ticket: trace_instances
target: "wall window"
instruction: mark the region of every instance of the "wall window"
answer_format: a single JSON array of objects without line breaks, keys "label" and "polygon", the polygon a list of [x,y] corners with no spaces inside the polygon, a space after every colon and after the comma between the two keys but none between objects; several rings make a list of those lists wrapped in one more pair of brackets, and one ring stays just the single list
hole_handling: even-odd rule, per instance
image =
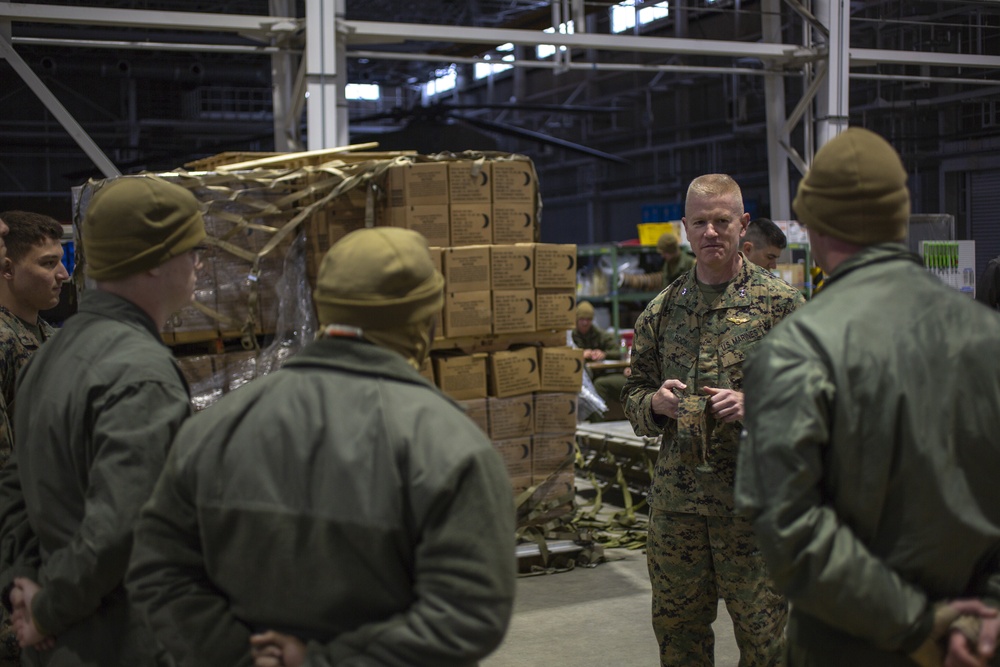
[{"label": "wall window", "polygon": [[481,62],[474,65],[474,78],[478,80],[486,77],[492,74],[496,74],[511,69],[512,65],[501,64],[500,60],[509,62],[514,60],[513,50],[515,46],[511,43],[507,43],[494,48],[495,53],[486,53],[483,59],[496,62],[485,63]]},{"label": "wall window", "polygon": [[[557,48],[553,45],[547,45],[541,44],[536,47],[536,57],[539,59],[545,59],[555,54]],[[553,26],[542,31],[547,33],[574,34],[574,28],[572,20],[567,22],[560,24],[558,31]],[[560,46],[559,51],[566,51],[566,46]]]},{"label": "wall window", "polygon": [[348,83],[345,88],[346,99],[351,100],[366,100],[377,101],[380,97],[380,89],[379,85],[375,84]]},{"label": "wall window", "polygon": [[663,2],[654,4],[642,3],[638,13],[635,8],[636,0],[624,0],[611,8],[611,30],[615,33],[624,32],[635,28],[637,18],[640,26],[665,18],[669,15],[669,2]]},{"label": "wall window", "polygon": [[424,91],[427,96],[432,96],[440,94],[455,88],[457,84],[457,69],[455,65],[451,65],[447,68],[435,71],[435,78],[424,84]]}]

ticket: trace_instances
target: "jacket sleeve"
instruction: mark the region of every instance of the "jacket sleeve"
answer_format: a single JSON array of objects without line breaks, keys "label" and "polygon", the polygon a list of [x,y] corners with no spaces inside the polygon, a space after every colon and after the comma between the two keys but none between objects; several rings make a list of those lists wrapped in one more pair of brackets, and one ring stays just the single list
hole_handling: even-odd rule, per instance
[{"label": "jacket sleeve", "polygon": [[514,512],[509,481],[499,456],[489,448],[481,448],[456,468],[451,484],[426,499],[424,517],[415,559],[414,603],[403,613],[343,634],[327,645],[310,644],[306,665],[348,667],[455,667],[472,665],[498,647],[506,630],[512,610],[515,580]]},{"label": "jacket sleeve", "polygon": [[38,624],[46,633],[56,635],[94,612],[99,607],[102,598],[122,583],[132,545],[132,533],[139,510],[148,498],[162,469],[168,448],[180,425],[190,413],[189,399],[183,385],[147,381],[127,385],[104,397],[94,407],[91,461],[82,518],[74,536],[65,546],[51,553],[39,571],[40,590],[33,600],[32,611]]},{"label": "jacket sleeve", "polygon": [[621,351],[620,340],[611,333],[609,332],[601,332],[601,347],[608,359],[621,359]]},{"label": "jacket sleeve", "polygon": [[845,632],[864,639],[881,649],[910,651],[920,644],[930,630],[930,616],[926,594],[901,578],[866,548],[849,527],[840,521],[834,508],[824,498],[824,451],[831,436],[828,424],[836,393],[821,355],[810,351],[806,341],[765,340],[748,363],[744,386],[747,418],[739,453],[735,492],[737,507],[749,514],[775,584],[799,610]]},{"label": "jacket sleeve", "polygon": [[[147,625],[182,667],[223,665],[244,666],[252,664],[249,641],[251,630],[233,616],[228,599],[210,581],[204,560],[195,504],[195,482],[192,475],[184,473],[179,448],[171,452],[149,501],[143,508],[136,525],[135,542],[126,579],[129,598]],[[178,442],[186,442],[183,428],[178,436]]]},{"label": "jacket sleeve", "polygon": [[661,378],[662,368],[662,352],[655,325],[659,311],[662,306],[662,296],[654,299],[638,319],[635,326],[631,362],[631,375],[627,378],[622,394],[624,412],[637,435],[654,436],[661,434],[667,417],[655,417],[652,412],[652,397],[666,378]]},{"label": "jacket sleeve", "polygon": [[15,577],[27,577],[36,580],[39,563],[38,540],[30,525],[19,478],[16,455],[12,455],[6,466],[0,472],[0,594],[4,606],[9,608],[7,592]]}]

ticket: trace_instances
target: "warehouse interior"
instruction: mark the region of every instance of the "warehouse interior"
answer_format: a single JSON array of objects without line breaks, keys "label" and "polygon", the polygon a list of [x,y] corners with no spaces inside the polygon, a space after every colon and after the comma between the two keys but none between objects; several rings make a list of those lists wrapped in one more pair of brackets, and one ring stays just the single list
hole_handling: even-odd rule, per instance
[{"label": "warehouse interior", "polygon": [[[942,240],[976,242],[970,262],[977,276],[1000,251],[1000,6],[994,0],[421,0],[38,0],[0,2],[0,209],[44,212],[69,226],[78,210],[73,191],[91,180],[148,172],[174,172],[179,181],[219,154],[265,156],[361,145],[372,151],[411,151],[424,155],[473,151],[526,156],[537,179],[537,242],[559,248],[577,245],[579,265],[632,252],[642,224],[677,220],[691,178],[708,172],[730,173],[740,185],[750,214],[790,222],[795,189],[819,147],[850,125],[878,132],[896,148],[908,173],[914,215],[948,219]],[[648,620],[650,590],[638,537],[643,519],[639,494],[651,442],[639,442],[640,458],[627,461],[635,443],[604,433],[575,456],[579,481],[575,502],[580,516],[601,510],[600,526],[621,549],[607,548],[608,562],[593,569],[575,546],[564,559],[530,543],[545,531],[525,529],[524,573],[546,575],[521,578],[514,624],[507,640],[484,665],[593,664],[614,660],[652,665],[657,651]],[[243,364],[243,375],[218,391],[220,395],[264,373],[256,338],[236,327],[210,341]],[[620,301],[596,298],[600,323],[618,334],[632,326],[640,296]],[[740,661],[724,607],[720,607],[715,664],[734,667]],[[257,239],[245,251],[274,252],[254,278],[284,276],[280,253],[297,251],[287,238],[275,249]],[[516,333],[517,343],[541,341],[542,350],[564,345],[565,334],[536,336],[531,328]],[[613,639],[587,629],[608,618],[624,627]],[[198,287],[221,303],[222,270],[217,285]],[[568,627],[577,639],[560,646],[556,638]],[[506,340],[474,352],[505,353]],[[592,536],[598,529],[576,522],[569,528]],[[243,188],[218,178],[203,187]],[[171,334],[181,341],[185,323],[175,321]],[[784,262],[809,262],[787,250]],[[186,355],[208,342],[192,339]]]},{"label": "warehouse interior", "polygon": [[[791,219],[788,198],[811,155],[829,133],[846,123],[880,132],[898,149],[909,172],[915,212],[955,215],[956,238],[977,240],[977,270],[1000,251],[1000,235],[992,219],[996,161],[1000,8],[993,2],[924,1],[816,2],[753,0],[693,0],[665,2],[494,0],[406,3],[390,0],[311,3],[300,0],[190,2],[185,0],[0,3],[0,36],[122,173],[168,170],[220,151],[266,151],[321,147],[300,103],[296,119],[274,106],[282,66],[294,88],[310,30],[343,29],[347,83],[375,85],[345,101],[348,141],[378,141],[381,149],[449,150],[490,149],[527,154],[537,165],[544,204],[543,241],[599,243],[632,239],[644,205],[678,203],[690,178],[712,170],[730,173],[742,184],[749,211],[777,219]],[[9,208],[33,208],[68,217],[69,189],[101,171],[6,58],[0,194]],[[210,30],[220,14],[263,28]],[[539,49],[546,29],[559,44],[594,45]],[[173,21],[170,12],[200,13],[205,20]],[[267,16],[293,19],[267,23]]]}]

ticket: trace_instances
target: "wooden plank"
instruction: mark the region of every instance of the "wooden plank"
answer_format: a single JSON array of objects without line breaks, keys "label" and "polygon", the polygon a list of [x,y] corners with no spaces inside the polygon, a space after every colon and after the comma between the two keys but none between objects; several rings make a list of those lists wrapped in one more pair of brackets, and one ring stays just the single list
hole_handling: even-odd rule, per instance
[{"label": "wooden plank", "polygon": [[215,170],[223,172],[248,170],[261,167],[276,166],[288,161],[305,160],[327,156],[331,157],[338,153],[366,150],[379,147],[377,142],[366,142],[368,143],[355,144],[325,149],[292,153],[284,153],[268,157],[225,165],[218,166]]}]

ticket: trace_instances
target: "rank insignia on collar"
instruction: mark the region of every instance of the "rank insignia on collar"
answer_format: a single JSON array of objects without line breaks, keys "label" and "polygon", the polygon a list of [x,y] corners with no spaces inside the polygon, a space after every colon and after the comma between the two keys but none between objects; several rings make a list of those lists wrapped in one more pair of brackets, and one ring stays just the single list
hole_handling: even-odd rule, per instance
[{"label": "rank insignia on collar", "polygon": [[727,321],[737,325],[741,325],[746,323],[750,321],[750,317],[727,317]]}]

